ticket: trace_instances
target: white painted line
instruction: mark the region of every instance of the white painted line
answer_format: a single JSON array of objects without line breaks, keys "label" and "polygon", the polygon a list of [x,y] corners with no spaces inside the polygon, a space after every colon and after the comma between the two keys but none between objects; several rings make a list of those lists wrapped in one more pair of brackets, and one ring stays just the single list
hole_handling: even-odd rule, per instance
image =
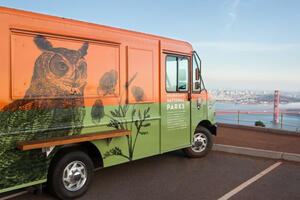
[{"label": "white painted line", "polygon": [[0,200],[6,200],[22,195],[28,193],[28,191],[20,191],[22,192],[15,193],[4,197],[0,198]]},{"label": "white painted line", "polygon": [[278,162],[274,164],[261,172],[255,176],[243,183],[234,189],[218,199],[219,200],[226,200],[233,196],[245,188],[249,185],[256,181],[271,171],[277,167],[282,164],[282,162]]}]

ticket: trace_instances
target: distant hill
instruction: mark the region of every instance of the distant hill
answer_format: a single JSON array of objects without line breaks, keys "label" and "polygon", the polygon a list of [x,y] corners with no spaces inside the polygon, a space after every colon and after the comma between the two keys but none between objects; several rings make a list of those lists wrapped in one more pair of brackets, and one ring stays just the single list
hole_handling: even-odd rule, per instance
[{"label": "distant hill", "polygon": [[294,108],[290,109],[286,109],[286,111],[291,111],[300,112],[300,108]]},{"label": "distant hill", "polygon": [[[280,95],[279,100],[281,104],[288,103],[300,102],[300,98],[285,96],[284,95]],[[255,97],[255,98],[257,101],[268,102],[273,102],[274,100],[274,96],[270,94],[271,95],[260,95]]]}]

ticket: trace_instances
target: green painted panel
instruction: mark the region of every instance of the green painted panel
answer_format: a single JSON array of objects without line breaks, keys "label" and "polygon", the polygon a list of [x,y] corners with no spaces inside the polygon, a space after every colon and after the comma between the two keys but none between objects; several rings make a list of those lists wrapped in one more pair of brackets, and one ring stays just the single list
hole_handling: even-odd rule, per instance
[{"label": "green painted panel", "polygon": [[215,106],[215,100],[210,100],[212,101],[208,101],[208,120],[213,124],[217,123],[216,122]]},{"label": "green painted panel", "polygon": [[[105,107],[105,114],[100,126],[84,128],[82,132],[100,131],[105,129],[109,129],[123,128],[128,130],[132,130],[132,134],[128,136],[122,136],[117,138],[113,138],[111,141],[107,140],[101,140],[93,142],[99,149],[102,154],[104,167],[110,166],[130,161],[161,153],[160,152],[160,127],[159,104],[151,103],[149,104],[136,104],[130,105],[125,109],[124,115],[118,116],[114,114],[119,108],[119,106]],[[127,105],[123,105],[120,107],[124,107]]]},{"label": "green painted panel", "polygon": [[[134,154],[133,160],[134,158],[134,160],[150,156],[155,155],[160,153],[160,120],[152,120],[148,122],[151,123],[151,126],[145,128],[144,131],[148,132],[150,134],[142,135],[138,136],[136,144],[136,148]],[[136,137],[136,131],[134,131],[133,137]]]},{"label": "green painted panel", "polygon": [[191,104],[191,133],[194,134],[194,132],[197,126],[202,120],[206,120],[207,118],[207,102],[205,101],[201,102],[200,106],[198,108],[198,104],[197,101],[192,101]]},{"label": "green painted panel", "polygon": [[[127,138],[126,136],[120,136],[122,137],[113,138],[109,144],[109,140],[101,140],[93,141],[93,142],[100,151],[102,155],[103,159],[103,167],[106,167],[115,165],[131,161],[126,157],[129,155],[128,147]],[[112,149],[116,148],[117,146],[120,150],[122,154],[111,156],[104,158],[105,153],[110,151]]]},{"label": "green painted panel", "polygon": [[194,132],[197,126],[202,120],[206,120],[210,121],[211,124],[215,124],[216,123],[215,108],[215,102],[214,100],[210,100],[208,101],[204,101],[200,102],[194,101],[191,102],[191,134],[194,134]]},{"label": "green painted panel", "polygon": [[162,112],[161,129],[161,144],[162,152],[165,152],[186,146],[191,145],[190,124],[190,102],[171,102],[167,103],[162,103],[161,108]]}]

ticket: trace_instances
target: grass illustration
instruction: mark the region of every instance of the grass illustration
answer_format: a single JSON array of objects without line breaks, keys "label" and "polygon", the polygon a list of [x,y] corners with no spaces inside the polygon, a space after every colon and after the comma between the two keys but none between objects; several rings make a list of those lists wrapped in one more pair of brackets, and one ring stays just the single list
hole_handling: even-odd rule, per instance
[{"label": "grass illustration", "polygon": [[[127,97],[125,101],[125,105],[121,104],[124,91],[123,92],[118,100],[119,104],[116,109],[109,111],[109,114],[105,114],[104,109],[103,103],[100,99],[96,101],[92,109],[92,118],[94,123],[99,123],[101,119],[105,116],[111,119],[107,126],[113,128],[117,130],[131,130],[132,134],[126,136],[128,147],[128,155],[124,154],[120,148],[116,146],[105,153],[103,157],[104,159],[111,156],[120,156],[132,161],[137,141],[140,135],[146,135],[150,133],[143,129],[151,125],[149,122],[145,121],[150,118],[150,107],[143,110],[135,108],[135,104],[129,104]],[[100,78],[98,89],[98,94],[113,94],[118,78],[113,70],[104,74],[104,76]],[[145,97],[144,92],[142,88],[137,86],[133,86],[131,91],[134,98],[136,102],[143,102]],[[129,81],[125,84],[124,88],[128,91],[129,87],[136,77],[137,73],[131,77]],[[105,88],[102,84],[106,83]],[[132,133],[135,132],[135,134]]]},{"label": "grass illustration", "polygon": [[[119,105],[118,108],[110,112],[112,116],[110,122],[107,126],[112,127],[116,129],[122,129],[131,130],[131,131],[135,130],[135,134],[127,135],[126,134],[129,155],[125,155],[119,147],[115,147],[111,149],[104,154],[104,158],[106,158],[110,156],[121,156],[128,159],[128,160],[132,161],[137,140],[140,134],[141,135],[145,135],[149,133],[148,131],[145,131],[142,129],[151,125],[149,122],[145,122],[150,116],[149,111],[150,113],[150,107],[142,111],[138,110],[133,107],[132,111],[128,114],[129,106],[131,106],[127,104],[125,105]],[[132,115],[131,116],[131,121],[128,121],[127,115]],[[138,115],[138,119],[134,120],[136,115],[137,117]],[[135,127],[134,129],[132,128]]]}]

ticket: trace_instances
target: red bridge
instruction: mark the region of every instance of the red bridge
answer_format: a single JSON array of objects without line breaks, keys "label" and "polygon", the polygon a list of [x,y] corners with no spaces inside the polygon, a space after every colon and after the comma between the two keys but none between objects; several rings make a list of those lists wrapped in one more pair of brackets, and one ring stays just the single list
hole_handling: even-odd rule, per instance
[{"label": "red bridge", "polygon": [[273,114],[273,120],[275,123],[279,123],[279,114],[281,114],[281,123],[282,125],[283,115],[284,114],[300,114],[300,111],[280,111],[279,108],[279,91],[277,90],[275,90],[274,95],[274,107],[273,111],[237,111],[223,110],[219,110],[214,113],[219,114],[237,114],[238,116],[238,124],[239,122],[239,115],[242,114]]}]

